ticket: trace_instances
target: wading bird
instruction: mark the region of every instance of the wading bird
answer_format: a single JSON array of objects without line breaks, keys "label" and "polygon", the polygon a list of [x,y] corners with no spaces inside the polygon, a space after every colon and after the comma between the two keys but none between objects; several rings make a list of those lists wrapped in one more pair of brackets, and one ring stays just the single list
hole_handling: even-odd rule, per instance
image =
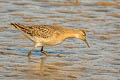
[{"label": "wading bird", "polygon": [[21,32],[22,32],[24,36],[25,36],[29,39],[34,42],[34,47],[28,52],[28,56],[30,56],[32,51],[37,47],[41,46],[39,47],[41,47],[41,52],[45,54],[47,56],[49,56],[49,54],[43,50],[43,47],[46,46],[52,46],[62,43],[65,39],[72,38],[76,38],[82,40],[86,43],[88,47],[90,47],[87,40],[86,39],[86,34],[84,30],[76,29],[66,28],[61,26],[53,25],[33,25],[29,26],[20,24],[12,23],[11,24],[12,26],[16,28]]}]

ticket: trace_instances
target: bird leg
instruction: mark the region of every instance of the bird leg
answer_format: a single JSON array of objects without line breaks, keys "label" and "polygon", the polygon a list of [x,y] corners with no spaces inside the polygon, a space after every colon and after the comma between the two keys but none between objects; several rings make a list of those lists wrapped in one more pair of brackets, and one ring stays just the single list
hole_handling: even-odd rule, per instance
[{"label": "bird leg", "polygon": [[32,52],[35,48],[34,46],[30,51],[29,51],[27,56],[30,57],[30,56]]},{"label": "bird leg", "polygon": [[41,52],[47,56],[49,56],[49,54],[43,50],[43,46],[42,45]]}]

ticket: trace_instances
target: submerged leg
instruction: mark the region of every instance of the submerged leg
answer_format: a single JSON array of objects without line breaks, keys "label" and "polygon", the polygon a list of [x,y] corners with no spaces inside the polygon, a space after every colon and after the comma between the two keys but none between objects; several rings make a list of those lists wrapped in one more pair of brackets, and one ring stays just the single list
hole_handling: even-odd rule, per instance
[{"label": "submerged leg", "polygon": [[46,52],[43,50],[43,46],[42,45],[41,52],[47,56],[59,57],[63,57],[65,56],[55,55],[50,55]]},{"label": "submerged leg", "polygon": [[34,46],[30,51],[29,51],[27,56],[30,57],[30,56],[32,52],[35,48]]},{"label": "submerged leg", "polygon": [[43,53],[47,56],[49,56],[49,54],[43,50],[43,46],[42,45],[41,52]]}]

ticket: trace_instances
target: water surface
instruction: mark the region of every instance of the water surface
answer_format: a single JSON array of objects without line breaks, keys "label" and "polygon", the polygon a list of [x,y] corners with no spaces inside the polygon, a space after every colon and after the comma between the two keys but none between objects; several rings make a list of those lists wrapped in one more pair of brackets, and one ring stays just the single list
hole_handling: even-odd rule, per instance
[{"label": "water surface", "polygon": [[[120,13],[120,1],[118,0],[50,0],[21,0],[23,1],[15,0],[0,0],[0,80],[17,80],[15,79],[22,80],[120,80],[120,48]],[[84,42],[80,40],[76,39],[69,39],[59,45],[50,47],[46,47],[44,48],[49,54],[53,54],[54,55],[59,54],[63,56],[61,57],[46,57],[41,53],[40,52],[40,48],[37,48],[32,52],[31,59],[30,59],[26,56],[28,51],[32,48],[33,44],[32,42],[23,36],[20,32],[13,28],[8,24],[13,23],[19,23],[27,25],[40,24],[50,24],[48,25],[54,24],[72,28],[88,30],[87,35],[87,40],[88,40],[91,47],[92,48],[88,48]]]}]

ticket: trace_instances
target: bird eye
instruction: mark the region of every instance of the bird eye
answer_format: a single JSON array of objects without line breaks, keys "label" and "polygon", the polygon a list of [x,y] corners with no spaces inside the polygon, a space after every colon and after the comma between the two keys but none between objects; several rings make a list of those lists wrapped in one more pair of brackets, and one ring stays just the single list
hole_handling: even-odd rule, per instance
[{"label": "bird eye", "polygon": [[84,30],[83,32],[83,36],[86,36],[86,34]]}]

